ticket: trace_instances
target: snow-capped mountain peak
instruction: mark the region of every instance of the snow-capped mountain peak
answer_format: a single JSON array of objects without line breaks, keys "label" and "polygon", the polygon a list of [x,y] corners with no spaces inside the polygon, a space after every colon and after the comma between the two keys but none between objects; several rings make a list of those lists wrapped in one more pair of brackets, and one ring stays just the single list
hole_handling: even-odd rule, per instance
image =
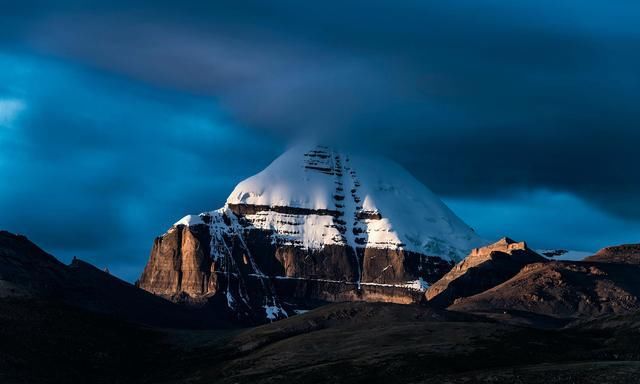
[{"label": "snow-capped mountain peak", "polygon": [[434,283],[473,248],[484,242],[427,188],[396,163],[376,157],[355,155],[320,146],[293,148],[282,155],[261,172],[238,184],[221,209],[196,215],[187,215],[155,241],[150,260],[140,279],[140,287],[176,300],[184,300],[185,294],[193,300],[213,299],[226,302],[226,307],[239,316],[260,312],[270,321],[287,315],[288,303],[301,299],[334,301],[355,300],[389,301],[399,303],[418,302],[428,285]]},{"label": "snow-capped mountain peak", "polygon": [[[226,208],[245,213],[246,218],[256,227],[274,231],[274,240],[313,249],[320,248],[328,244],[348,245],[352,247],[397,248],[428,255],[438,256],[455,261],[465,257],[470,249],[480,245],[482,241],[474,231],[464,223],[426,187],[396,163],[374,156],[370,157],[339,152],[323,146],[299,146],[291,149],[276,159],[263,171],[239,183],[227,199]],[[196,220],[184,218],[181,222]]]}]

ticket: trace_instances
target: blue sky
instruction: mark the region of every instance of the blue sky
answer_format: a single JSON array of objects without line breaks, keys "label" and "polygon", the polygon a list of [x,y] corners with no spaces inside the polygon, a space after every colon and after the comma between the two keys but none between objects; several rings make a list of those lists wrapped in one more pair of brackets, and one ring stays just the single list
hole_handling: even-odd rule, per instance
[{"label": "blue sky", "polygon": [[640,49],[640,5],[629,1],[479,2],[424,3],[371,1],[365,9],[358,2],[309,2],[303,7],[291,2],[166,2],[134,1],[46,3],[26,0],[7,5],[0,19],[0,228],[25,234],[49,251],[65,260],[77,255],[132,281],[140,274],[153,239],[184,214],[218,208],[237,182],[262,169],[294,140],[308,137],[354,150],[382,154],[399,162],[440,196],[461,217],[487,239],[508,235],[540,247],[562,247],[591,251],[607,245],[639,241],[640,212],[637,146],[640,141]]}]

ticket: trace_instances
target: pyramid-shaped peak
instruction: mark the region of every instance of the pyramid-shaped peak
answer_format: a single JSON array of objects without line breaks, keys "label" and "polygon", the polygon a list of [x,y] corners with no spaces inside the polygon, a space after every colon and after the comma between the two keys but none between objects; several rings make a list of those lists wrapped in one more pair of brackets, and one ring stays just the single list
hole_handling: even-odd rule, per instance
[{"label": "pyramid-shaped peak", "polygon": [[[428,255],[435,255],[458,260],[467,255],[458,251],[471,249],[483,242],[472,229],[463,222],[434,194],[424,185],[398,164],[382,157],[351,153],[319,145],[304,145],[291,148],[275,160],[261,172],[239,183],[227,199],[227,207],[237,214],[253,214],[266,210],[282,214],[328,216],[336,217],[339,225],[346,226],[343,241],[354,247],[400,248]],[[324,244],[337,236],[316,232],[324,227],[317,226],[304,228],[314,241],[301,240],[303,244]]]},{"label": "pyramid-shaped peak", "polygon": [[312,300],[327,300],[326,292],[341,291],[332,299],[338,301],[358,299],[408,303],[417,300],[415,293],[434,283],[473,248],[486,243],[426,187],[398,164],[378,156],[367,156],[315,145],[293,147],[277,158],[261,172],[239,183],[221,208],[198,215],[187,215],[153,243],[152,255],[139,281],[140,288],[172,298],[188,296],[200,300],[218,296],[228,310],[236,314],[263,316],[269,321],[286,314],[289,298],[301,297],[300,284],[289,284],[303,279]]}]

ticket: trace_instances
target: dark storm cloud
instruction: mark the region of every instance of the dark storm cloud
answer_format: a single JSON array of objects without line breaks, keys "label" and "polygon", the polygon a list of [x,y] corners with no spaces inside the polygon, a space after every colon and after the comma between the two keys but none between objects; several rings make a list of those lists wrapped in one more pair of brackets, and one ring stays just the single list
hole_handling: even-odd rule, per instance
[{"label": "dark storm cloud", "polygon": [[[134,279],[141,269],[152,239],[185,214],[213,209],[222,204],[229,190],[241,179],[263,167],[266,161],[281,151],[282,147],[267,136],[251,134],[240,128],[229,126],[210,100],[132,84],[125,80],[72,66],[65,63],[25,56],[0,54],[0,105],[21,105],[0,121],[0,228],[26,234],[50,252],[65,259],[75,256],[86,258],[129,279]],[[246,151],[240,160],[235,149],[238,141]]]},{"label": "dark storm cloud", "polygon": [[[143,266],[151,239],[184,214],[219,207],[235,183],[264,167],[290,140],[309,138],[389,156],[400,162],[448,202],[486,238],[512,234],[544,247],[564,246],[588,250],[630,238],[640,230],[640,215],[637,146],[640,141],[640,26],[640,4],[630,1],[530,1],[370,2],[70,1],[20,1],[0,3],[0,180],[10,180],[0,186],[0,227],[26,233],[59,257],[83,256],[132,280]],[[555,219],[561,210],[564,220]]]},{"label": "dark storm cloud", "polygon": [[598,249],[611,244],[620,244],[637,241],[640,225],[637,221],[611,216],[602,211],[595,210],[590,205],[570,194],[540,190],[522,192],[510,196],[490,197],[485,199],[451,198],[445,199],[446,204],[462,217],[468,218],[467,223],[482,231],[483,236],[489,239],[496,239],[504,236],[507,227],[510,238],[525,239],[532,249],[552,249],[560,247],[568,249],[595,253]]},{"label": "dark storm cloud", "polygon": [[640,193],[635,146],[639,142],[640,54],[640,6],[633,2],[558,1],[548,2],[397,2],[250,2],[246,3],[202,2],[114,2],[89,8],[76,1],[53,8],[18,6],[24,22],[20,33],[26,45],[161,86],[174,87],[217,98],[223,110],[248,127],[274,132],[282,137],[312,136],[386,154],[396,158],[438,192],[449,195],[495,194],[510,189],[541,187],[573,192],[618,214],[640,217],[636,196]]}]

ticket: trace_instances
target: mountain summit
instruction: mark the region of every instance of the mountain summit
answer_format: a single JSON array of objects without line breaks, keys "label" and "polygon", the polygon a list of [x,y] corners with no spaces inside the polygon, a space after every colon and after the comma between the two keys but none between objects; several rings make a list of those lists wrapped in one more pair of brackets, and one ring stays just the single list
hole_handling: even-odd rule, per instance
[{"label": "mountain summit", "polygon": [[[261,212],[252,218],[255,225],[276,230],[274,241],[281,240],[293,245],[317,249],[329,244],[360,247],[403,249],[409,251],[443,257],[448,260],[458,260],[464,257],[470,248],[478,244],[478,236],[452,212],[427,188],[397,164],[380,158],[349,155],[332,151],[325,147],[310,149],[296,147],[283,154],[263,171],[238,184],[227,200],[227,206],[238,211],[246,207]],[[287,210],[318,216],[319,222],[291,223],[278,223],[278,217]]]},{"label": "mountain summit", "polygon": [[282,302],[313,300],[335,301],[364,300],[407,302],[415,301],[426,287],[437,280],[473,248],[482,244],[482,240],[427,188],[396,163],[376,157],[366,157],[339,152],[323,146],[293,148],[282,155],[261,172],[239,183],[219,210],[183,217],[166,233],[155,241],[150,260],[139,281],[142,288],[175,300],[200,301],[222,300],[228,307],[241,314],[251,314],[258,305],[270,320],[287,314]]}]

